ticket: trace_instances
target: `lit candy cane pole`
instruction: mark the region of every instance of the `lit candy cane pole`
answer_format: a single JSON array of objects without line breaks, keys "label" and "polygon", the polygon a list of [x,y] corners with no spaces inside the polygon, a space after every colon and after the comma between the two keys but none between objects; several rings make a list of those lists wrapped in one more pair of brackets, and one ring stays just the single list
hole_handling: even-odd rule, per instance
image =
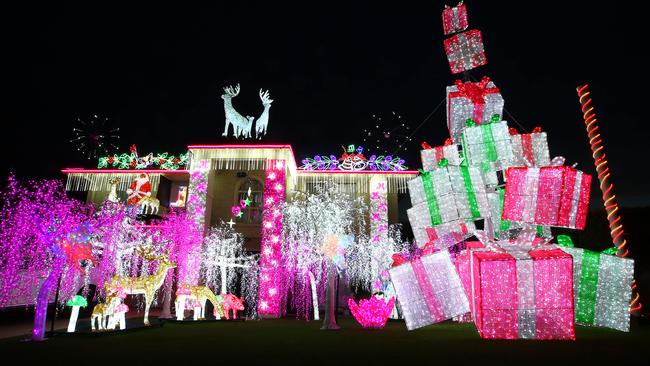
[{"label": "lit candy cane pole", "polygon": [[283,271],[281,263],[282,206],[285,200],[285,160],[268,160],[265,174],[263,214],[261,242],[260,276],[258,306],[258,311],[261,316],[272,317],[281,317],[281,294],[279,288],[281,284]]},{"label": "lit candy cane pole", "polygon": [[[627,243],[623,236],[624,232],[619,213],[618,212],[619,208],[616,202],[616,197],[613,192],[613,185],[610,180],[610,174],[607,161],[599,131],[599,127],[590,96],[588,83],[577,88],[581,108],[597,172],[605,208],[610,229],[610,233],[613,243],[617,249],[617,256],[622,257],[626,257],[628,253],[627,247]],[[636,285],[633,280],[633,298],[630,309],[632,311],[636,311],[640,310],[642,306],[639,300],[639,295],[636,291]]]}]

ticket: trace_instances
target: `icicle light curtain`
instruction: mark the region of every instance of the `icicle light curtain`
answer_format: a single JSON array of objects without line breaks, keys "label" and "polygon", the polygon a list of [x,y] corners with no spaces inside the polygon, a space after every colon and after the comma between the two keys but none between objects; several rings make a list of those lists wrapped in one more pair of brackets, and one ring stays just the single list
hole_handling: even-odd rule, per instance
[{"label": "icicle light curtain", "polygon": [[296,164],[292,149],[290,145],[219,145],[211,146],[193,145],[188,147],[192,155],[192,165],[196,161],[204,159],[208,159],[212,160],[211,169],[218,170],[235,170],[239,169],[244,170],[266,170],[266,160],[284,160],[288,162],[287,166],[290,175],[295,175],[296,169]]},{"label": "icicle light curtain", "polygon": [[[328,174],[327,172],[319,173],[303,173],[299,172],[297,177],[296,186],[296,190],[301,191],[312,191],[314,186],[331,182],[336,184],[340,192],[349,193],[366,193],[370,192],[370,181],[374,174],[363,173],[361,174],[348,173],[342,174]],[[387,193],[404,193],[408,192],[407,182],[417,176],[417,171],[412,174],[400,174],[396,175],[386,174],[376,174],[384,176],[387,182]]]},{"label": "icicle light curtain", "polygon": [[[110,189],[110,185],[109,181],[115,178],[119,178],[120,182],[117,187],[118,191],[122,191],[126,190],[136,177],[137,178],[143,171],[133,171],[126,173],[108,173],[85,172],[73,173],[71,172],[67,173],[66,190],[69,191],[107,191]],[[148,173],[152,191],[156,191],[160,180],[161,173]]]}]

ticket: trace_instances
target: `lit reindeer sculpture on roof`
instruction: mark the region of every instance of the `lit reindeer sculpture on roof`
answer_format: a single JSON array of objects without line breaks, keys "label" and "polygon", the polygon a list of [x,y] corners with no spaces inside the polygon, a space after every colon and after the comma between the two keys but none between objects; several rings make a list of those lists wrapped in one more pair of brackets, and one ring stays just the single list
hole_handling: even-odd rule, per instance
[{"label": "lit reindeer sculpture on roof", "polygon": [[260,88],[259,95],[261,100],[264,108],[263,112],[257,120],[255,124],[256,138],[261,139],[261,137],[265,135],[267,129],[269,117],[269,112],[271,104],[274,100],[270,99],[269,91],[264,91]]},{"label": "lit reindeer sculpture on roof", "polygon": [[135,278],[127,276],[114,276],[110,281],[105,284],[105,289],[106,293],[110,293],[114,292],[121,287],[126,294],[132,295],[145,294],[145,302],[144,325],[150,325],[148,317],[150,307],[154,299],[154,295],[164,281],[168,270],[176,267],[176,264],[169,260],[169,251],[160,256],[155,256],[151,254],[151,248],[145,249],[138,247],[136,251],[141,257],[149,261],[160,260],[159,266],[154,274]]},{"label": "lit reindeer sculpture on roof", "polygon": [[[251,138],[251,134],[254,117],[248,116],[245,117],[236,111],[232,104],[232,98],[236,97],[240,91],[240,86],[238,83],[235,87],[229,86],[223,88],[224,94],[220,96],[224,100],[225,122],[224,132],[221,136],[228,136],[229,125],[233,125],[233,135],[237,138]],[[256,138],[261,138],[266,132],[268,124],[269,112],[272,101],[268,91],[264,91],[260,89],[259,95],[263,105],[264,109],[262,113],[255,123],[256,125]]]}]

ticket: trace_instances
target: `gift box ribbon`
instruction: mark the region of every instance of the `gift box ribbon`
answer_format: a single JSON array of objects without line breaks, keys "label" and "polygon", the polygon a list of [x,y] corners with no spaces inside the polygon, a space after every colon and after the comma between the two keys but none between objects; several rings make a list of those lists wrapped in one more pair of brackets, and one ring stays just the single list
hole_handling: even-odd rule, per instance
[{"label": "gift box ribbon", "polygon": [[[583,250],[582,254],[581,269],[576,307],[576,321],[585,324],[594,324],[596,308],[599,271],[600,267],[600,258],[602,254],[609,255],[615,255],[617,250],[615,246],[606,249],[601,252],[597,252],[589,250]],[[559,246],[564,247],[573,248],[574,245],[570,237],[566,235],[558,235],[557,240]]]},{"label": "gift box ribbon", "polygon": [[411,261],[411,266],[413,270],[420,289],[422,293],[432,319],[435,323],[439,319],[444,318],[444,313],[442,307],[433,290],[432,284],[429,279],[423,264],[420,258]]},{"label": "gift box ribbon", "polygon": [[[485,98],[487,95],[500,93],[499,89],[496,86],[488,87],[490,81],[489,77],[485,76],[478,82],[468,82],[464,83],[456,79],[455,84],[458,90],[453,92],[450,92],[448,98],[450,99],[460,97],[468,98],[474,105],[473,115],[472,117],[475,122],[480,124],[483,121],[485,104]],[[456,36],[462,36],[460,34]]]}]

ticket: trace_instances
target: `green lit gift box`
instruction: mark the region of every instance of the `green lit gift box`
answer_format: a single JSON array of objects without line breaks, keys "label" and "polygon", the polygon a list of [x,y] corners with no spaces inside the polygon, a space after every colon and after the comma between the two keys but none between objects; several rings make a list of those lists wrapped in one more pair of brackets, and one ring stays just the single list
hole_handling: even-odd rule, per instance
[{"label": "green lit gift box", "polygon": [[489,186],[496,186],[498,183],[496,171],[503,170],[512,165],[515,159],[509,129],[506,121],[500,121],[500,116],[496,115],[487,123],[478,125],[471,119],[467,121],[467,127],[463,132],[461,137],[464,154],[468,165],[480,168],[485,183]]},{"label": "green lit gift box", "polygon": [[633,280],[634,270],[634,261],[628,258],[616,257],[616,248],[611,248],[601,252],[597,252],[573,247],[570,237],[560,234],[557,239],[558,243],[562,249],[573,257],[574,269],[574,283],[575,317],[576,323],[587,325],[601,326],[623,331],[629,331],[630,323],[630,304],[632,293],[631,285]]}]

